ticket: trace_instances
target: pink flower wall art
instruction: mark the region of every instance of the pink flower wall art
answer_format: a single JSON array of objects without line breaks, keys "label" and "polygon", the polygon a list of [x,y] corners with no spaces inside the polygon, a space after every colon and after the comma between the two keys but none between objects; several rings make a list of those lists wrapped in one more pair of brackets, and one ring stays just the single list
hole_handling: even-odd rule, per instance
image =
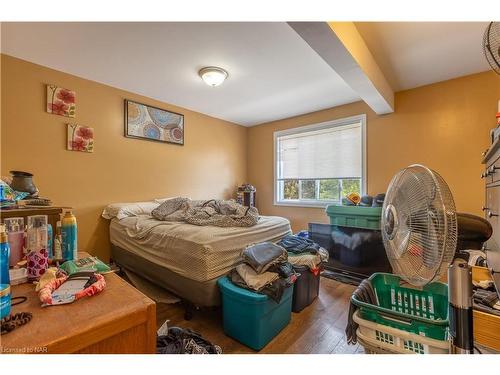
[{"label": "pink flower wall art", "polygon": [[93,128],[78,125],[74,124],[68,124],[67,143],[67,149],[71,151],[93,152],[94,148],[94,132]]},{"label": "pink flower wall art", "polygon": [[75,117],[76,101],[76,92],[63,88],[58,87],[55,85],[47,85],[47,112],[54,114],[73,118]]}]

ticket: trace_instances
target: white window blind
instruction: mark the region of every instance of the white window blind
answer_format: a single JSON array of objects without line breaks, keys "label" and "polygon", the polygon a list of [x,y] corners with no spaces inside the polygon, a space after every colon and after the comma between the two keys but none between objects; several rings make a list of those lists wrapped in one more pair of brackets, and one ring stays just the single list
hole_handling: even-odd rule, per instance
[{"label": "white window blind", "polygon": [[277,180],[292,179],[327,179],[350,178],[361,178],[363,169],[362,124],[360,120],[343,125],[334,125],[316,130],[303,131],[293,134],[277,135]]}]

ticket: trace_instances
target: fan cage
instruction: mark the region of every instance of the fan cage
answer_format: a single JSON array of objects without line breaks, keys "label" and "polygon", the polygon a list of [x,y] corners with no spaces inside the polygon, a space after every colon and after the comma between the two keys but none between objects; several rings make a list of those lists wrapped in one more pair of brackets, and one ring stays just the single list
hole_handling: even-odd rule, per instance
[{"label": "fan cage", "polygon": [[437,173],[422,165],[412,165],[398,172],[393,178],[389,186],[383,208],[382,217],[382,235],[388,258],[395,274],[399,275],[410,284],[417,286],[422,286],[439,278],[443,274],[453,258],[456,250],[457,240],[457,219],[455,205],[450,189],[442,177]]},{"label": "fan cage", "polygon": [[490,22],[484,33],[483,38],[483,49],[486,59],[493,70],[498,74],[500,74],[500,22]]}]

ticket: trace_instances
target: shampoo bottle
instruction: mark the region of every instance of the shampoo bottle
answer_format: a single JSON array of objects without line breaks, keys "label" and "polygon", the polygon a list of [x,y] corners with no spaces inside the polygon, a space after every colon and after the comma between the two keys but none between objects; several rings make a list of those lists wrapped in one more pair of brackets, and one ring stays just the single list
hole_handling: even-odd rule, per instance
[{"label": "shampoo bottle", "polygon": [[62,229],[62,256],[65,261],[70,260],[77,260],[77,224],[76,217],[72,214],[71,210],[67,210],[65,214],[62,219],[61,225]]},{"label": "shampoo bottle", "polygon": [[10,266],[12,267],[16,266],[17,263],[22,260],[24,253],[25,234],[24,229],[24,218],[20,217],[15,217],[13,218],[5,218],[4,223],[6,227],[10,249]]},{"label": "shampoo bottle", "polygon": [[56,225],[56,229],[54,241],[54,258],[57,260],[61,260],[63,259],[62,252],[62,236],[61,221],[57,221]]},{"label": "shampoo bottle", "polygon": [[8,241],[7,233],[4,225],[0,225],[0,284],[10,284],[9,269],[10,247]]}]

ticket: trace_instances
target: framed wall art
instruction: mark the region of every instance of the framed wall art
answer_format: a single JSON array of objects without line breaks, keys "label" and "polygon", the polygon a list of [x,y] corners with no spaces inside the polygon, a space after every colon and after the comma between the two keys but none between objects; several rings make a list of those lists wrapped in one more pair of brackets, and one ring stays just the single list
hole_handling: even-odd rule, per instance
[{"label": "framed wall art", "polygon": [[57,85],[47,84],[47,112],[52,114],[64,116],[72,118],[76,117],[75,116],[76,104],[76,95],[75,91],[74,91],[56,86]]},{"label": "framed wall art", "polygon": [[176,144],[180,145],[184,145],[184,115],[128,100],[125,100],[125,136],[128,137]]},{"label": "framed wall art", "polygon": [[90,127],[82,126],[75,124],[68,124],[67,133],[67,150],[74,151],[88,152],[91,153],[94,151],[94,129]]}]

